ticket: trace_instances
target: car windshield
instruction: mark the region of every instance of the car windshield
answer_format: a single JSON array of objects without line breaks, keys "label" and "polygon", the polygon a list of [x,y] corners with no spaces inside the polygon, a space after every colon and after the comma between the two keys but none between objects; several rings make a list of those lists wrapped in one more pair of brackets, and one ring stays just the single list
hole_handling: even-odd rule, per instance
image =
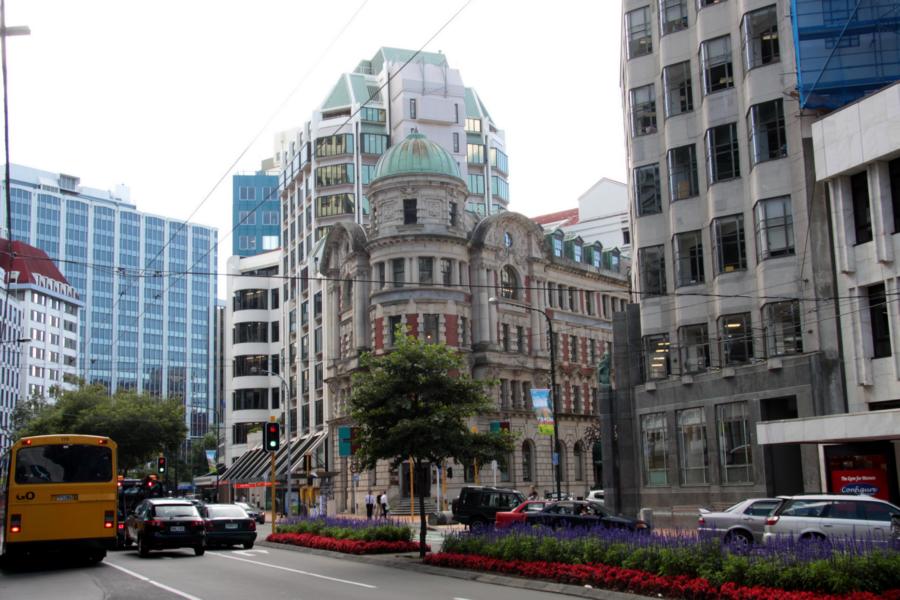
[{"label": "car windshield", "polygon": [[199,518],[199,514],[194,506],[189,504],[173,504],[169,505],[158,505],[154,506],[154,516],[165,518],[177,518],[181,517],[194,518]]},{"label": "car windshield", "polygon": [[242,508],[238,506],[207,506],[207,513],[210,518],[247,518],[246,514]]}]

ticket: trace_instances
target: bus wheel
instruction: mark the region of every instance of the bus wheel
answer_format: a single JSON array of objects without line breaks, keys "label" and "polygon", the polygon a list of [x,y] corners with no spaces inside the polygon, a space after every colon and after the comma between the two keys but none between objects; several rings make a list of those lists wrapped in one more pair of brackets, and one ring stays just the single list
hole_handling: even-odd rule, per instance
[{"label": "bus wheel", "polygon": [[85,559],[88,564],[96,564],[102,561],[106,556],[106,550],[95,550],[90,552],[86,555]]}]

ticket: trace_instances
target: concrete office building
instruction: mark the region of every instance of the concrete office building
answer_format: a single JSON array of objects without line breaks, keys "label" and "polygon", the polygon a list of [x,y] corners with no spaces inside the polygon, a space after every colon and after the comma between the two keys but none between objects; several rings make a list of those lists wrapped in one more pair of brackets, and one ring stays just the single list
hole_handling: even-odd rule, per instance
[{"label": "concrete office building", "polygon": [[88,382],[103,384],[111,393],[123,388],[183,400],[190,437],[201,437],[207,432],[214,408],[213,341],[216,292],[216,229],[139,212],[122,185],[112,192],[82,186],[78,177],[11,164],[12,237],[38,247],[54,260],[86,306],[80,322],[79,374]]},{"label": "concrete office building", "polygon": [[[0,454],[13,444],[12,432],[12,415],[21,395],[19,382],[21,373],[20,367],[21,351],[18,340],[23,340],[22,319],[22,309],[14,294],[8,292],[6,286],[8,271],[0,263],[0,300],[0,358]],[[8,250],[0,247],[0,256]]]}]

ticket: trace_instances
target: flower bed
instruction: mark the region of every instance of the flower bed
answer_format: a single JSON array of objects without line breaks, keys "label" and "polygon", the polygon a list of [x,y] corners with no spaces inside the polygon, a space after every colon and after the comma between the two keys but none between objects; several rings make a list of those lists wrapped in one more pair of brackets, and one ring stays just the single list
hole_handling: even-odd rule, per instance
[{"label": "flower bed", "polygon": [[606,589],[647,595],[702,600],[850,600],[900,600],[900,590],[893,590],[877,594],[869,592],[856,592],[840,595],[823,594],[806,591],[787,591],[759,586],[742,586],[729,582],[718,586],[703,578],[680,575],[670,576],[656,575],[639,570],[607,566],[538,561],[506,560],[474,555],[445,553],[427,555],[424,560],[428,564],[439,566],[495,572],[532,578],[546,579],[562,583],[594,586]]},{"label": "flower bed", "polygon": [[311,518],[303,517],[291,517],[277,522],[274,533],[311,534],[331,538],[364,541],[412,541],[412,530],[405,524],[385,519],[361,520],[326,517]]},{"label": "flower bed", "polygon": [[408,541],[369,541],[349,539],[341,539],[305,533],[273,533],[266,538],[269,542],[288,544],[305,547],[321,549],[350,554],[376,554],[406,552],[419,552],[419,544]]}]

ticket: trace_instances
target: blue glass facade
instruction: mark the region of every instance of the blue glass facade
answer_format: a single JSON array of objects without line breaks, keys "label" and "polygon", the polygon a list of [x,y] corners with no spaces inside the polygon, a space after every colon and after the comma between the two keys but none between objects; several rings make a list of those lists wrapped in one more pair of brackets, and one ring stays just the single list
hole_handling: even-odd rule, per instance
[{"label": "blue glass facade", "polygon": [[233,228],[233,256],[251,256],[280,247],[280,201],[278,193],[278,176],[268,175],[263,172],[259,172],[253,175],[233,175]]},{"label": "blue glass facade", "polygon": [[165,397],[178,397],[184,400],[186,420],[192,438],[206,434],[214,413],[213,327],[216,301],[217,230],[138,212],[136,207],[104,191],[85,188],[59,190],[65,176],[13,165],[11,169],[12,236],[45,250],[85,301],[80,328],[82,376],[89,382],[104,384],[109,390],[130,389]]},{"label": "blue glass facade", "polygon": [[792,0],[791,5],[798,70],[798,84],[801,108],[833,110],[900,79],[900,10],[897,0]]}]

